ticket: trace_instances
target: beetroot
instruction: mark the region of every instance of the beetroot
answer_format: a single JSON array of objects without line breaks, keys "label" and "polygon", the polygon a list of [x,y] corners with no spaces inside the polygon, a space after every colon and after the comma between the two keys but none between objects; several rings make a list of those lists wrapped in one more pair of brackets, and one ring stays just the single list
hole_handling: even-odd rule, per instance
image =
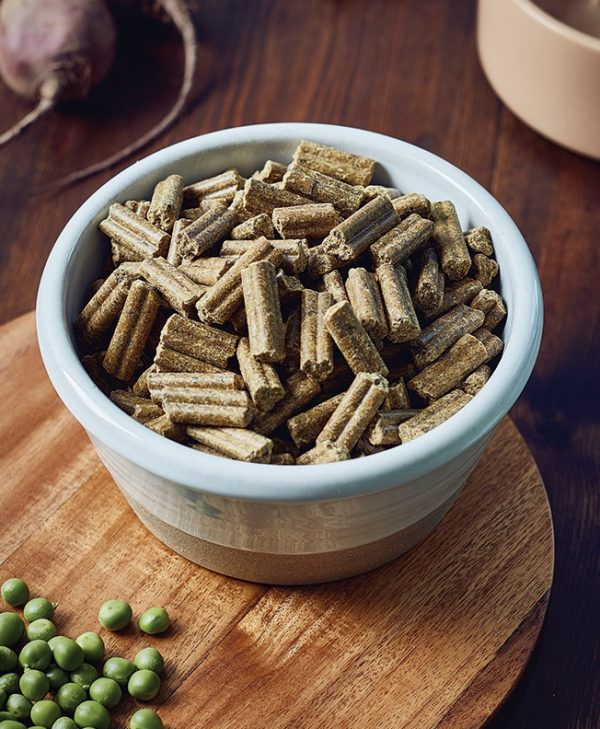
[{"label": "beetroot", "polygon": [[[6,132],[0,135],[0,146],[6,143],[63,100],[86,97],[91,89],[104,78],[111,66],[115,55],[116,32],[113,17],[104,0],[0,0],[0,74],[10,88],[20,95],[39,101],[36,108]],[[197,64],[197,42],[195,28],[185,0],[110,0],[112,7],[151,12],[170,19],[181,35],[185,53],[185,64],[182,84],[177,99],[168,114],[148,132],[127,147],[108,158],[69,176],[57,184],[61,186],[81,179],[115,164],[149,143],[179,117],[191,92]]]}]

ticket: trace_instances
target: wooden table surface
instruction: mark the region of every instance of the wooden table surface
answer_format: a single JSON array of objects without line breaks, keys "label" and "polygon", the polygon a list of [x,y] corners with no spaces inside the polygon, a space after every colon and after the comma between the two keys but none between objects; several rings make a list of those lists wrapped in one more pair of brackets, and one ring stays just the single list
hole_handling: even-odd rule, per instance
[{"label": "wooden table surface", "polygon": [[[276,121],[315,121],[350,125],[393,135],[426,148],[464,169],[497,197],[522,229],[539,266],[545,298],[546,326],[540,357],[531,381],[512,414],[539,464],[553,508],[556,538],[556,577],[546,622],[538,648],[517,690],[491,724],[492,728],[594,729],[600,725],[600,684],[597,679],[599,597],[597,587],[600,425],[597,373],[600,363],[598,328],[600,310],[598,253],[600,165],[557,147],[526,127],[498,101],[484,78],[475,53],[475,0],[395,0],[211,0],[202,2],[196,13],[201,36],[200,71],[193,108],[174,128],[146,151],[207,131],[249,123]],[[38,281],[49,249],[65,222],[91,192],[114,173],[115,169],[58,194],[32,196],[32,189],[103,157],[141,133],[162,113],[177,91],[182,53],[176,36],[163,29],[138,26],[123,36],[114,73],[88,102],[64,106],[0,153],[0,324],[33,308]],[[2,87],[0,93],[1,124],[6,127],[30,107]]]}]

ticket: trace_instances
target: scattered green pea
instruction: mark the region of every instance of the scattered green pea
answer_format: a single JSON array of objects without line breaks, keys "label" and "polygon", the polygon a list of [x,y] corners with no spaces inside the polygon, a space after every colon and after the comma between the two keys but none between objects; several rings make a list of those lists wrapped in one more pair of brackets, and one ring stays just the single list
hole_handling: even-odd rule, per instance
[{"label": "scattered green pea", "polygon": [[19,677],[15,672],[10,672],[0,676],[0,689],[5,691],[7,695],[19,692]]},{"label": "scattered green pea", "polygon": [[101,605],[98,614],[98,619],[101,625],[107,630],[116,631],[123,629],[131,622],[132,616],[132,610],[129,604],[121,600],[108,600]]},{"label": "scattered green pea", "polygon": [[41,640],[48,641],[57,636],[58,632],[53,622],[46,618],[40,618],[35,620],[28,625],[26,629],[26,633],[29,640]]},{"label": "scattered green pea", "polygon": [[106,708],[101,704],[95,701],[88,700],[79,705],[75,711],[74,718],[76,725],[81,728],[89,727],[92,729],[109,729],[110,723],[110,716]]},{"label": "scattered green pea", "polygon": [[55,721],[52,725],[51,729],[78,729],[75,723],[72,718],[66,717],[61,717]]},{"label": "scattered green pea", "polygon": [[26,583],[22,580],[18,578],[10,578],[3,583],[0,590],[2,597],[6,603],[14,607],[24,605],[29,599],[29,589]]},{"label": "scattered green pea", "polygon": [[23,695],[18,693],[14,693],[9,696],[6,703],[6,710],[12,714],[15,719],[20,720],[25,720],[29,719],[33,703]]},{"label": "scattered green pea", "polygon": [[5,646],[0,646],[0,674],[12,671],[16,668],[18,661],[17,654],[11,649]]},{"label": "scattered green pea", "polygon": [[55,697],[56,702],[63,712],[70,714],[74,712],[77,707],[87,699],[87,693],[80,685],[73,683],[67,683],[58,690]]},{"label": "scattered green pea", "polygon": [[52,620],[57,604],[50,601],[42,597],[38,597],[30,600],[25,604],[23,611],[25,619],[29,622],[33,622],[39,619],[45,619]]},{"label": "scattered green pea", "polygon": [[6,646],[11,647],[18,643],[22,636],[24,631],[24,624],[21,618],[14,612],[2,612],[0,615],[0,646]]},{"label": "scattered green pea", "polygon": [[41,671],[34,669],[30,669],[25,671],[20,678],[19,685],[22,694],[28,699],[32,701],[37,701],[43,699],[45,695],[49,692],[50,684],[48,677]]},{"label": "scattered green pea", "polygon": [[111,678],[102,677],[95,680],[91,685],[89,689],[89,695],[92,700],[96,701],[109,709],[115,707],[121,701],[122,695],[121,688],[117,682]]},{"label": "scattered green pea", "polygon": [[20,651],[18,659],[21,666],[26,669],[29,668],[45,671],[50,664],[52,657],[52,652],[47,642],[40,640],[35,640],[26,643]]},{"label": "scattered green pea", "polygon": [[25,725],[21,722],[13,719],[2,719],[0,722],[0,729],[27,729]]},{"label": "scattered green pea", "polygon": [[155,607],[147,610],[138,618],[138,627],[144,632],[152,635],[162,633],[166,631],[170,624],[170,618],[165,608]]},{"label": "scattered green pea", "polygon": [[103,676],[107,678],[111,678],[117,682],[120,686],[126,686],[131,676],[136,670],[135,664],[127,659],[119,657],[110,657],[105,663],[103,667]]},{"label": "scattered green pea", "polygon": [[98,673],[95,667],[88,663],[83,663],[81,666],[70,674],[70,681],[79,685],[87,691],[93,682],[98,676]]},{"label": "scattered green pea", "polygon": [[152,647],[147,647],[140,650],[136,655],[134,661],[136,668],[140,670],[145,669],[153,671],[158,674],[160,674],[164,667],[164,660],[159,651]]},{"label": "scattered green pea", "polygon": [[151,709],[144,708],[135,712],[131,718],[129,724],[129,729],[164,729],[163,723],[159,716]]},{"label": "scattered green pea", "polygon": [[44,700],[34,703],[30,716],[32,722],[46,729],[51,729],[53,724],[61,717],[62,713],[60,708],[56,702],[51,700]]},{"label": "scattered green pea", "polygon": [[52,662],[46,671],[46,676],[48,677],[50,684],[50,688],[54,693],[63,685],[69,682],[69,675],[66,671]]},{"label": "scattered green pea", "polygon": [[103,660],[105,652],[105,646],[103,640],[96,632],[89,631],[82,634],[75,639],[75,641],[82,649],[84,653],[84,660],[91,662],[99,662]]},{"label": "scattered green pea", "polygon": [[4,689],[0,689],[0,710],[3,710],[7,699],[7,694],[5,690]]},{"label": "scattered green pea", "polygon": [[143,669],[135,672],[130,678],[128,682],[128,692],[132,697],[142,701],[148,701],[154,698],[157,694],[160,688],[160,677],[151,670]]},{"label": "scattered green pea", "polygon": [[74,671],[81,666],[84,660],[84,656],[83,649],[72,639],[62,636],[57,636],[49,642],[54,658],[54,662],[60,667],[69,672]]}]

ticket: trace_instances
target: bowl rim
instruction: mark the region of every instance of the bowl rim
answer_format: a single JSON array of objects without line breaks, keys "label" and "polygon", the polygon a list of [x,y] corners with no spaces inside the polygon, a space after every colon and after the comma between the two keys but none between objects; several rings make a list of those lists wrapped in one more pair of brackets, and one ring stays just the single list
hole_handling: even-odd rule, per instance
[{"label": "bowl rim", "polygon": [[[282,122],[234,127],[205,134],[170,145],[134,163],[102,185],[75,212],[59,236],[44,267],[37,298],[36,321],[39,346],[48,375],[60,398],[89,434],[138,467],[191,490],[245,501],[298,502],[346,499],[382,491],[413,480],[453,460],[490,433],[521,393],[533,369],[541,340],[543,313],[541,290],[537,271],[527,244],[514,222],[496,199],[466,173],[436,155],[399,139],[362,129],[330,124]],[[71,341],[65,303],[66,273],[69,261],[87,224],[118,197],[121,190],[162,165],[217,147],[305,138],[347,148],[366,143],[383,150],[393,144],[404,156],[435,171],[437,175],[448,180],[450,189],[458,187],[486,216],[492,228],[502,230],[502,237],[510,241],[510,276],[515,304],[508,316],[512,323],[504,352],[486,387],[450,420],[413,441],[367,457],[339,463],[283,467],[267,464],[247,463],[210,455],[182,446],[151,431],[117,408],[89,377],[78,358]]]},{"label": "bowl rim", "polygon": [[585,32],[568,24],[550,13],[533,0],[515,0],[531,17],[540,22],[550,30],[575,42],[579,45],[584,45],[589,47],[593,51],[600,52],[600,38]]}]

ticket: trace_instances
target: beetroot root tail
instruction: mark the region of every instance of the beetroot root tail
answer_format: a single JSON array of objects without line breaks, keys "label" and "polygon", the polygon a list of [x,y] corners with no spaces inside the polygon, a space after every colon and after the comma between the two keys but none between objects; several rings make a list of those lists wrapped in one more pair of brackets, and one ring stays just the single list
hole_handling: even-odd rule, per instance
[{"label": "beetroot root tail", "polygon": [[43,116],[55,107],[55,99],[42,97],[36,107],[19,121],[6,131],[0,134],[0,147],[4,146]]},{"label": "beetroot root tail", "polygon": [[194,84],[197,66],[197,39],[196,30],[188,7],[185,0],[159,0],[161,4],[181,36],[184,52],[184,69],[182,83],[177,98],[167,115],[139,139],[107,158],[101,161],[69,175],[55,182],[38,188],[38,192],[50,191],[63,188],[112,167],[146,146],[167,129],[179,118],[188,100]]}]

